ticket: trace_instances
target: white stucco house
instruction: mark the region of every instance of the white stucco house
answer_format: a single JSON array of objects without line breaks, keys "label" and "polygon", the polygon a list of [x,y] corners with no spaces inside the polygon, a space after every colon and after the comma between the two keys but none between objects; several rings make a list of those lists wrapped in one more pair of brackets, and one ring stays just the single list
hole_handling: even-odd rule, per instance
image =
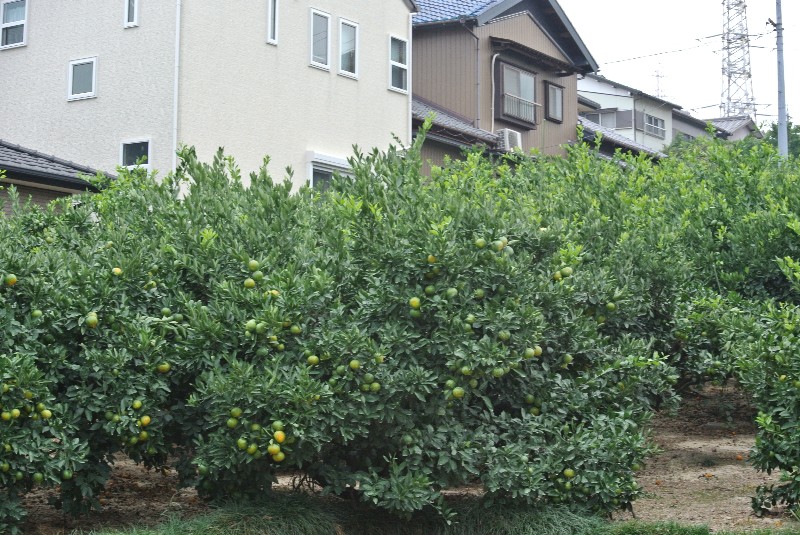
[{"label": "white stucco house", "polygon": [[0,139],[111,173],[118,165],[127,166],[146,156],[148,167],[163,174],[176,167],[176,147],[194,144],[201,159],[210,159],[220,146],[236,159],[244,175],[259,168],[265,155],[269,155],[272,178],[282,179],[288,166],[292,168],[296,185],[324,182],[334,170],[345,168],[353,146],[386,148],[397,137],[406,144],[411,140],[411,16],[416,8],[412,0],[160,0],[83,0],[76,2],[45,0],[0,0],[0,96]]},{"label": "white stucco house", "polygon": [[662,150],[673,141],[673,109],[681,110],[680,106],[595,74],[586,74],[583,78],[578,80],[578,95],[599,104],[599,109],[579,112],[581,116],[637,143],[656,151]]}]

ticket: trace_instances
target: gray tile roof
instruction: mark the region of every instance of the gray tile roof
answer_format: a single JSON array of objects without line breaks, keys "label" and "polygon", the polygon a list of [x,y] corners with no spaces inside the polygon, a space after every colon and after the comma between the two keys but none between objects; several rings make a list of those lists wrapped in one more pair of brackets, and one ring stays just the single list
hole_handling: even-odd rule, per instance
[{"label": "gray tile roof", "polygon": [[431,113],[435,114],[433,121],[434,125],[454,133],[468,137],[487,144],[491,146],[496,146],[499,141],[499,136],[488,131],[475,127],[464,118],[459,117],[454,113],[444,109],[432,103],[418,97],[414,97],[412,101],[412,115],[414,119],[424,121]]},{"label": "gray tile roof", "polygon": [[479,15],[489,8],[505,0],[415,0],[420,12],[413,17],[413,24],[425,24],[429,23],[456,20],[462,17],[467,18],[473,18]]},{"label": "gray tile roof", "polygon": [[740,129],[745,127],[755,133],[756,137],[761,137],[761,132],[756,126],[753,120],[748,116],[744,115],[745,116],[738,116],[708,119],[706,120],[711,123],[716,127],[728,134],[732,134]]},{"label": "gray tile roof", "polygon": [[619,134],[612,129],[602,126],[583,117],[578,116],[578,124],[584,127],[584,139],[588,141],[593,141],[598,133],[602,135],[602,138],[619,147],[629,150],[650,155],[656,158],[662,158],[667,156],[661,152],[639,143]]},{"label": "gray tile roof", "polygon": [[97,175],[97,170],[49,155],[43,154],[0,139],[0,168],[7,171],[9,175],[13,174],[19,176],[42,182],[53,181],[72,186],[78,189],[85,189],[90,184],[78,177],[80,174],[87,175]]}]

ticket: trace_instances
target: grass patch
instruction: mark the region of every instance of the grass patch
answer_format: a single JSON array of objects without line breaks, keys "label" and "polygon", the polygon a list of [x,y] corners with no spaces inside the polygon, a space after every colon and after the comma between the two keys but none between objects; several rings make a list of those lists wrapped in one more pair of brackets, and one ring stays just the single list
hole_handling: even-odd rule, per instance
[{"label": "grass patch", "polygon": [[[407,520],[402,520],[358,503],[294,494],[274,493],[263,504],[243,506],[237,505],[224,506],[206,515],[186,520],[174,518],[155,528],[138,528],[91,532],[95,535],[711,535],[706,526],[684,526],[674,523],[646,523],[640,522],[610,523],[603,519],[564,508],[551,507],[544,509],[495,505],[488,507],[479,499],[466,498],[457,500],[450,505],[458,514],[458,523],[448,526],[435,514],[418,514]],[[748,531],[746,535],[800,535],[800,528]],[[717,535],[745,535],[746,532],[721,532]]]}]

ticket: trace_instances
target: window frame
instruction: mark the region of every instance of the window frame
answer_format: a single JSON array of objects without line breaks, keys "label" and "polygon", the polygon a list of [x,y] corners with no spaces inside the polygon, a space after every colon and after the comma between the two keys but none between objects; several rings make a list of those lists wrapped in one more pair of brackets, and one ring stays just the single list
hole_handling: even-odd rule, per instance
[{"label": "window frame", "polygon": [[[97,97],[97,78],[98,56],[90,56],[73,60],[70,60],[68,67],[68,76],[67,99],[69,101],[75,101],[89,99]],[[74,66],[86,64],[91,62],[92,66],[92,90],[88,92],[76,94],[72,93],[73,85]]]},{"label": "window frame", "polygon": [[[656,116],[644,112],[643,129],[646,134],[661,139],[666,139],[666,120]],[[647,120],[652,119],[656,121],[655,123]],[[661,125],[658,124],[659,121]]]},{"label": "window frame", "polygon": [[[409,81],[410,77],[409,62],[410,57],[409,40],[398,36],[390,34],[389,37],[389,90],[405,94],[409,94]],[[405,64],[394,61],[392,57],[392,45],[394,39],[405,44],[405,54],[406,62]],[[397,87],[393,85],[393,69],[397,67],[405,71],[405,87],[403,88]]]},{"label": "window frame", "polygon": [[[517,63],[503,59],[499,59],[496,63],[494,74],[500,82],[496,84],[495,95],[495,118],[519,127],[529,130],[533,130],[537,128],[539,117],[539,113],[536,107],[543,107],[536,102],[537,92],[537,85],[538,77],[540,73]],[[533,77],[533,100],[528,101],[521,96],[513,95],[506,92],[505,68],[507,67]],[[523,118],[511,115],[505,113],[505,98],[506,93],[516,98],[530,102],[533,106],[533,121],[528,121]]]},{"label": "window frame", "polygon": [[279,0],[267,0],[267,38],[266,40],[267,44],[278,45],[279,35]]},{"label": "window frame", "polygon": [[[309,29],[309,34],[310,54],[309,58],[310,66],[324,70],[331,71],[331,15],[327,13],[314,8],[310,8]],[[317,15],[325,18],[327,22],[326,33],[326,63],[322,63],[315,61],[314,54],[314,19]]]},{"label": "window frame", "polygon": [[130,28],[139,27],[139,8],[140,0],[133,0],[134,4],[133,9],[133,20],[129,21],[130,15],[129,7],[130,8],[129,0],[123,0],[124,8],[123,28]]},{"label": "window frame", "polygon": [[0,50],[10,49],[25,46],[27,45],[27,33],[28,27],[29,5],[30,0],[25,0],[25,9],[24,18],[20,21],[9,23],[2,23],[3,15],[5,11],[5,6],[20,0],[0,0],[0,44],[2,37],[2,32],[7,28],[19,26],[23,26],[22,34],[22,38],[21,42],[4,45],[0,45]]},{"label": "window frame", "polygon": [[[119,167],[131,170],[138,168],[142,168],[149,172],[152,168],[152,143],[150,137],[143,137],[139,138],[124,139],[120,144],[120,150]],[[141,143],[147,143],[147,160],[145,164],[141,165],[125,165],[124,158],[126,145],[138,144]]]},{"label": "window frame", "polygon": [[[359,75],[360,29],[359,24],[351,20],[340,17],[339,22],[339,70],[338,74],[349,78],[358,79]],[[343,37],[344,33],[342,30],[344,25],[352,27],[355,31],[354,67],[354,71],[345,71],[342,67]]]},{"label": "window frame", "polygon": [[[561,124],[564,120],[564,99],[565,87],[546,80],[544,81],[545,95],[545,102],[544,111],[545,119],[549,121]],[[557,117],[551,114],[551,90],[555,90],[560,92],[560,109],[559,111],[560,117]]]}]

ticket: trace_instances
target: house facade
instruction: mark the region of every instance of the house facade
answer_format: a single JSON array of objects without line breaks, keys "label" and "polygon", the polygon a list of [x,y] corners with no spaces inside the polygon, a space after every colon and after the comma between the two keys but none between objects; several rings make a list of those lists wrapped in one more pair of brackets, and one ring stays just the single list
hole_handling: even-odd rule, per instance
[{"label": "house facade", "polygon": [[0,72],[14,75],[0,77],[0,138],[107,172],[145,159],[148,167],[163,174],[175,168],[177,147],[193,144],[201,159],[210,159],[220,146],[235,158],[244,175],[257,169],[268,154],[272,177],[281,180],[290,166],[296,186],[311,181],[324,182],[333,170],[346,169],[353,145],[385,147],[394,142],[394,135],[407,144],[411,136],[411,14],[416,7],[411,0],[388,0],[378,3],[368,0],[230,0],[223,5],[209,0],[84,0],[80,2],[47,2],[43,0],[2,0],[3,33],[0,48]]},{"label": "house facade", "polygon": [[[577,76],[581,74],[596,71],[597,65],[556,0],[418,0],[419,13],[414,16],[413,41],[413,96],[442,110],[474,128],[498,137],[501,150],[518,147],[526,153],[533,149],[545,154],[561,154],[563,145],[575,139],[577,119]],[[457,153],[458,148],[438,140],[425,147],[425,156],[435,161],[444,155]]]},{"label": "house facade", "polygon": [[656,151],[662,150],[673,141],[673,111],[682,107],[635,89],[594,74],[588,74],[578,81],[578,94],[600,105],[599,109],[581,112],[583,117],[635,142]]}]

